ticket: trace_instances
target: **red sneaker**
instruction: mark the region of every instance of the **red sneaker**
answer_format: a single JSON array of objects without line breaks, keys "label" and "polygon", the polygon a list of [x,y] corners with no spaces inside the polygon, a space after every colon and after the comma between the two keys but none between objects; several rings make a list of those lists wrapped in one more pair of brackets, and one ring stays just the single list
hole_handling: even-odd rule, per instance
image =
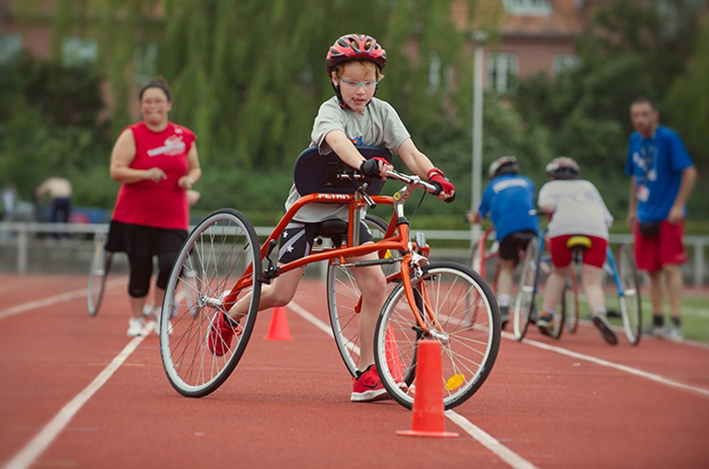
[{"label": "red sneaker", "polygon": [[353,379],[353,391],[350,400],[354,402],[363,402],[387,399],[389,396],[380,379],[375,365],[370,365],[364,372],[360,373],[358,377]]},{"label": "red sneaker", "polygon": [[216,356],[223,356],[229,349],[234,335],[241,335],[241,330],[230,324],[226,319],[224,313],[215,315],[216,323],[213,318],[207,337],[208,339],[208,349]]}]

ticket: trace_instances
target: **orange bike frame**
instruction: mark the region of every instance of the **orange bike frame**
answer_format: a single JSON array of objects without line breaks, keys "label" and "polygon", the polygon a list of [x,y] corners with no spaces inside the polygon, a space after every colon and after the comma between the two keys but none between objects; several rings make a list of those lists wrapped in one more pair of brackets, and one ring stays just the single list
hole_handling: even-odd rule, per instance
[{"label": "orange bike frame", "polygon": [[[266,256],[271,242],[277,240],[298,211],[304,206],[311,203],[348,204],[349,208],[349,217],[347,242],[346,247],[335,247],[323,250],[279,266],[278,275],[282,274],[314,262],[338,258],[344,263],[346,258],[356,257],[375,252],[382,258],[388,250],[396,250],[404,253],[401,262],[401,271],[390,276],[387,280],[401,276],[406,296],[416,317],[418,324],[424,330],[428,330],[417,309],[411,283],[411,273],[410,264],[413,250],[417,248],[416,244],[409,241],[409,228],[408,223],[401,223],[397,225],[397,213],[394,211],[384,238],[372,244],[360,245],[353,245],[353,222],[365,204],[359,195],[323,193],[314,193],[300,198],[288,211],[282,218],[260,249],[262,261]],[[223,301],[229,309],[237,299],[238,292],[252,282],[252,266],[249,266],[245,272]],[[390,196],[372,196],[373,201],[377,204],[394,206],[394,198]],[[435,322],[435,316],[428,306],[426,306],[427,316]],[[422,293],[424,300],[424,305],[428,305],[427,297],[424,286]],[[425,246],[421,250],[428,258],[429,247]],[[398,225],[398,235],[394,234]],[[262,273],[257,273],[259,279]]]}]

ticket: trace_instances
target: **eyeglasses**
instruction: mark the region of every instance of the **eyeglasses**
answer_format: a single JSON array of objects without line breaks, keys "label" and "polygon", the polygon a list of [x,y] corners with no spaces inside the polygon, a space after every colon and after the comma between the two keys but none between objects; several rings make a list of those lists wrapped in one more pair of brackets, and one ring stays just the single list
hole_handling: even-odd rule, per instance
[{"label": "eyeglasses", "polygon": [[161,105],[168,102],[164,99],[154,99],[148,98],[143,100],[141,104],[149,106],[156,105]]},{"label": "eyeglasses", "polygon": [[367,81],[363,82],[349,81],[342,79],[340,76],[339,78],[342,84],[351,89],[355,89],[360,86],[364,87],[366,89],[371,89],[378,85],[379,81]]}]

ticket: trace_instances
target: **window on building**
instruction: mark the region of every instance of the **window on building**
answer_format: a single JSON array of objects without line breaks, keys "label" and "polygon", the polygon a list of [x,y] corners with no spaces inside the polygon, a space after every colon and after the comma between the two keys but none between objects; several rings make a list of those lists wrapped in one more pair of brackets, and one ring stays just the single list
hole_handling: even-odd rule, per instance
[{"label": "window on building", "polygon": [[97,42],[95,40],[72,37],[65,39],[62,48],[62,63],[66,66],[80,66],[95,62],[97,58],[98,48]]},{"label": "window on building", "polygon": [[501,94],[506,94],[517,88],[517,78],[519,74],[519,59],[517,54],[503,53],[492,53],[488,59],[488,84],[489,88]]},{"label": "window on building", "polygon": [[580,58],[575,55],[554,55],[552,63],[552,71],[555,76],[569,70],[572,70],[578,68],[580,64]]},{"label": "window on building", "polygon": [[147,82],[149,79],[157,76],[157,43],[154,41],[149,43],[137,46],[134,52],[134,65],[136,81],[141,84]]},{"label": "window on building", "polygon": [[0,39],[0,63],[6,63],[11,60],[14,56],[20,52],[22,48],[22,40],[21,36],[17,35],[3,35]]},{"label": "window on building", "polygon": [[513,15],[550,15],[552,11],[549,0],[503,0],[503,6],[507,12]]}]

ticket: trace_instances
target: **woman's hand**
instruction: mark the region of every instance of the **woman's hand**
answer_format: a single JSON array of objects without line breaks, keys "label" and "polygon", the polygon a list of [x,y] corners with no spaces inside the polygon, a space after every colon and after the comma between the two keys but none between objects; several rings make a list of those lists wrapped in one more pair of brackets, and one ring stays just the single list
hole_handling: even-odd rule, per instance
[{"label": "woman's hand", "polygon": [[192,190],[187,190],[186,193],[188,204],[189,206],[193,206],[199,201],[201,196],[200,192]]},{"label": "woman's hand", "polygon": [[156,183],[159,183],[162,179],[167,179],[166,173],[159,168],[154,167],[144,171],[144,180],[151,180]]},{"label": "woman's hand", "polygon": [[189,176],[182,176],[178,181],[178,186],[182,189],[188,190],[191,189],[194,184],[194,180]]}]

